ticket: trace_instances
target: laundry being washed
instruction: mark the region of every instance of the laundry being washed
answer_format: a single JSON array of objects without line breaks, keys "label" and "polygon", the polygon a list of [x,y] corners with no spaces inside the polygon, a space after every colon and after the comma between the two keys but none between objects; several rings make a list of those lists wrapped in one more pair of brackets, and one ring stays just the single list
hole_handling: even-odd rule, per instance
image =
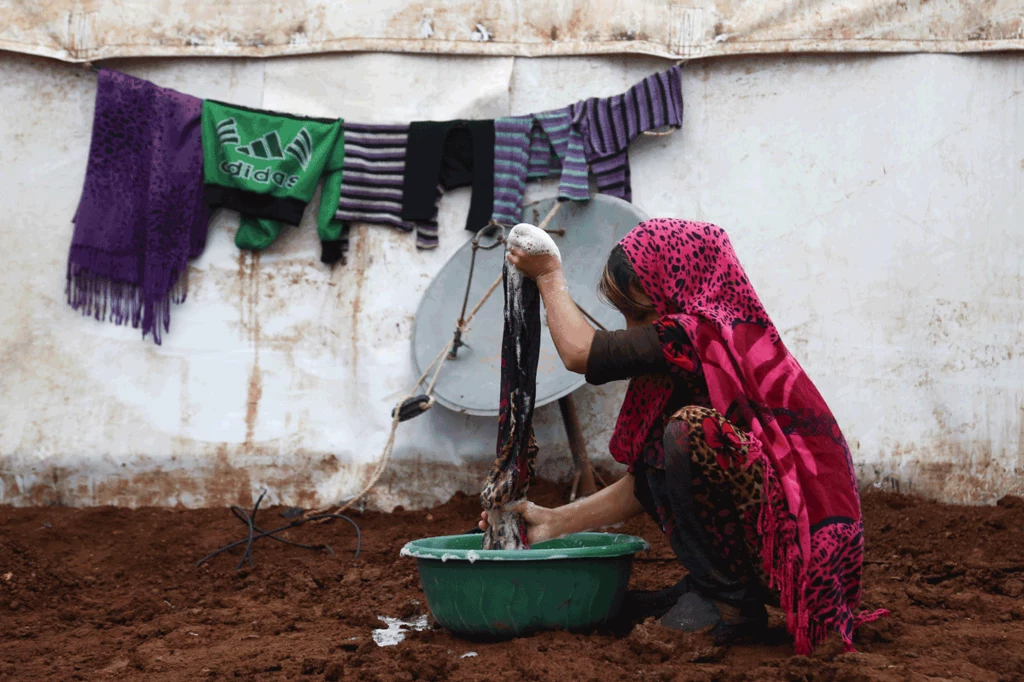
[{"label": "laundry being washed", "polygon": [[[541,341],[540,296],[536,281],[525,276],[510,263],[505,261],[503,275],[505,307],[501,359],[499,432],[496,458],[481,496],[481,504],[488,513],[490,522],[484,534],[483,549],[528,549],[529,542],[523,517],[513,506],[524,502],[533,474],[538,449],[532,426],[537,372]],[[558,247],[545,231],[532,225],[522,223],[513,228],[507,239],[508,248],[520,249],[531,254],[545,253],[560,259]]]}]

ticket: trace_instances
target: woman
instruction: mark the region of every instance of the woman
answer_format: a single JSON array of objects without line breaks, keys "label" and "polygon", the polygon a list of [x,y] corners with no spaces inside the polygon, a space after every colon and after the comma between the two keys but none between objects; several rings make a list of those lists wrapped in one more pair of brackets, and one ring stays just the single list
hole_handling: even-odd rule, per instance
[{"label": "woman", "polygon": [[[626,316],[626,331],[595,331],[570,298],[558,258],[511,250],[507,260],[536,281],[545,304],[551,336],[567,370],[585,374],[590,384],[632,379],[609,446],[612,456],[629,467],[628,475],[599,493],[554,510],[528,504],[522,508],[531,543],[622,522],[646,509],[663,530],[688,576],[680,597],[660,622],[675,629],[707,633],[720,644],[758,633],[766,624],[765,602],[781,606],[798,653],[807,654],[834,629],[851,650],[853,629],[887,612],[858,613],[863,536],[857,484],[847,443],[818,391],[786,349],[751,286],[723,230],[710,224],[656,218],[642,223],[622,239],[609,258],[600,287],[603,297]],[[486,511],[479,526],[488,527]]]}]

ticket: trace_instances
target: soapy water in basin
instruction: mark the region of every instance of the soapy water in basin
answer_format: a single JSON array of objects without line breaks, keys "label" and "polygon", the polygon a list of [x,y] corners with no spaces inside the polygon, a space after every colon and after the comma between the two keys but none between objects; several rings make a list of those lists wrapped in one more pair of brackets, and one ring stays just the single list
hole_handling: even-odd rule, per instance
[{"label": "soapy water in basin", "polygon": [[647,549],[647,542],[634,536],[609,533],[580,533],[538,544],[527,550],[481,550],[482,533],[455,536],[441,536],[421,539],[407,543],[399,554],[404,557],[438,560],[443,563],[464,561],[470,563],[500,561],[541,561],[598,558],[631,554]]}]

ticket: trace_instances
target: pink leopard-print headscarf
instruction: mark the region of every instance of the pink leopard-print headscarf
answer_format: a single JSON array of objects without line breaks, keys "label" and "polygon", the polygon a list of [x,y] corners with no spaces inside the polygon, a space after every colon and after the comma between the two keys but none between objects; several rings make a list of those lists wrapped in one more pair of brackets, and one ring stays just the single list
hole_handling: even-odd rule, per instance
[{"label": "pink leopard-print headscarf", "polygon": [[[855,627],[888,614],[886,610],[858,614],[863,548],[863,530],[857,484],[849,448],[822,396],[783,344],[741,266],[724,231],[713,224],[654,218],[635,227],[620,243],[660,317],[656,325],[667,361],[685,369],[693,363],[677,351],[681,341],[691,343],[700,359],[713,407],[753,435],[748,464],[761,460],[766,474],[765,493],[769,500],[784,500],[784,505],[763,504],[758,526],[763,538],[762,562],[773,588],[777,589],[797,653],[807,654],[824,639],[830,629],[838,631],[850,651]],[[653,377],[635,379],[630,385],[609,447],[616,460],[632,466],[669,396],[669,386]],[[788,510],[777,515],[772,508]]]}]

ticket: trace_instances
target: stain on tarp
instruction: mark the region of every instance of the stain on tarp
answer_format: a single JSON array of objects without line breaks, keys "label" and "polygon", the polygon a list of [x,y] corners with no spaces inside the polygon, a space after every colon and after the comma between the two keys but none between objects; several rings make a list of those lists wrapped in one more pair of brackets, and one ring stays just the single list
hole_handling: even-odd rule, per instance
[{"label": "stain on tarp", "polygon": [[351,365],[353,373],[357,371],[359,356],[358,352],[359,346],[359,325],[362,302],[362,297],[370,258],[367,234],[365,226],[358,226],[356,230],[356,234],[353,247],[354,253],[351,260],[354,278],[351,313],[351,346],[352,358]]},{"label": "stain on tarp", "polygon": [[869,466],[857,464],[858,478],[862,486],[902,493],[918,495],[948,503],[971,504],[991,504],[1006,494],[1024,495],[1024,462],[994,452],[991,441],[962,442],[952,438],[945,438],[934,442],[886,444],[878,462]]},{"label": "stain on tarp", "polygon": [[89,3],[85,12],[77,0],[54,0],[44,3],[14,2],[0,28],[0,49],[73,61],[150,56],[241,56],[250,57],[372,51],[448,54],[476,54],[531,57],[538,56],[628,53],[677,58],[800,52],[968,52],[1024,49],[1024,6],[1013,0],[991,0],[975,3],[917,3],[850,0],[839,3],[794,3],[790,0],[692,0],[684,5],[663,0],[598,0],[587,3],[565,0],[526,4],[512,0],[449,0],[444,3],[404,2],[387,18],[374,3],[350,3],[340,23],[320,0],[256,6],[246,0],[223,0],[217,4],[185,3],[169,13],[162,4],[108,0]]},{"label": "stain on tarp", "polygon": [[[65,506],[72,499],[76,506],[98,506],[109,505],[131,507],[158,506],[215,507],[232,505],[251,506],[261,490],[268,490],[268,502],[310,509],[332,504],[357,490],[356,483],[367,480],[376,466],[376,462],[342,465],[336,456],[319,454],[300,449],[290,454],[286,461],[269,464],[270,447],[241,450],[238,445],[221,444],[209,449],[204,444],[192,443],[192,450],[198,453],[194,467],[177,467],[169,460],[143,458],[120,471],[102,474],[64,467],[41,466],[30,478],[19,472],[18,477],[33,480],[27,489],[13,486],[15,475],[0,461],[0,482],[7,486],[5,503],[17,506]],[[399,505],[409,509],[427,508],[446,501],[457,491],[478,491],[490,462],[482,458],[461,464],[415,461],[393,461],[379,484],[367,498],[367,508],[389,511]],[[334,479],[345,483],[336,495],[323,490],[325,482]],[[416,493],[409,496],[404,490],[408,480],[416,483]]]},{"label": "stain on tarp", "polygon": [[252,447],[260,400],[263,392],[262,373],[260,365],[260,320],[259,316],[260,294],[260,251],[239,251],[239,273],[242,329],[247,333],[253,356],[246,393],[245,420],[245,446]]}]

